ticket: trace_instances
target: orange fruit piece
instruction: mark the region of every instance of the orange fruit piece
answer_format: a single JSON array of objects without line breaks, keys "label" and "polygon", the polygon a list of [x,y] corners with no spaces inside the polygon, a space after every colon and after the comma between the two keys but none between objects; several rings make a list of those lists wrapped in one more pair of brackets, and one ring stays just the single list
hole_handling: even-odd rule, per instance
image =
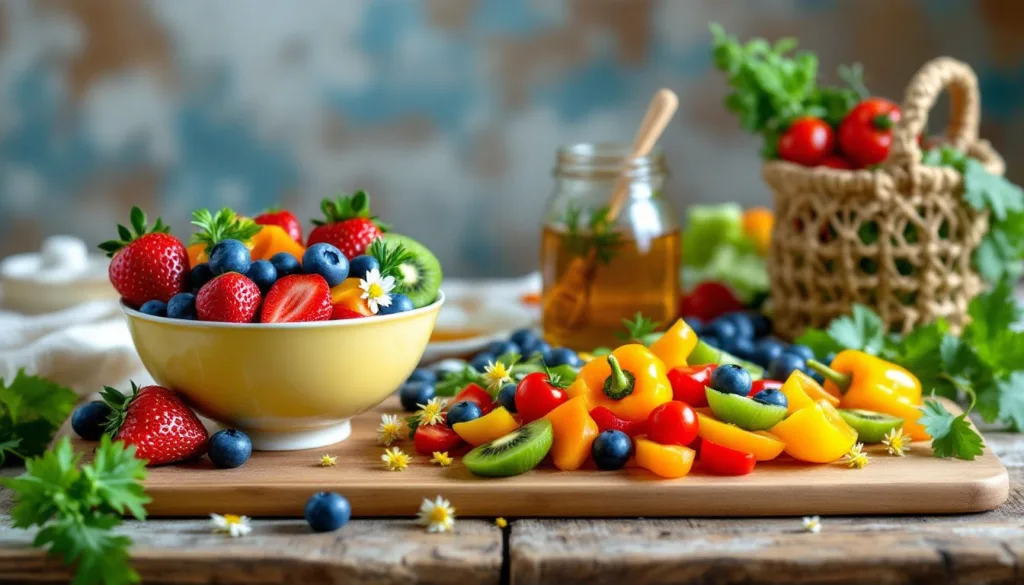
[{"label": "orange fruit piece", "polygon": [[473,420],[454,424],[452,428],[463,440],[474,446],[478,446],[504,436],[519,428],[519,425],[509,412],[503,407],[498,407],[485,415]]},{"label": "orange fruit piece", "polygon": [[369,316],[373,315],[371,310],[365,299],[361,298],[363,292],[359,287],[360,278],[348,278],[331,289],[331,295],[332,305],[344,307],[364,316]]},{"label": "orange fruit piece", "polygon": [[550,412],[544,417],[552,423],[554,438],[550,454],[556,467],[563,471],[571,471],[579,469],[590,456],[592,443],[599,433],[599,429],[596,423],[589,415],[589,406],[584,396],[578,396],[567,401]]},{"label": "orange fruit piece", "polygon": [[771,234],[774,223],[774,215],[771,210],[761,207],[746,210],[743,214],[742,218],[744,234],[753,242],[759,255],[766,256],[769,250],[771,241]]},{"label": "orange fruit piece", "polygon": [[694,450],[684,446],[659,444],[643,436],[638,436],[635,440],[635,459],[638,466],[664,478],[681,478],[690,472],[695,456]]},{"label": "orange fruit piece", "polygon": [[775,459],[784,451],[785,444],[775,436],[765,431],[750,432],[731,424],[725,423],[714,419],[709,410],[698,409],[698,436],[704,439],[723,446],[737,450],[754,454],[756,461],[765,461]]},{"label": "orange fruit piece", "polygon": [[301,262],[305,247],[291,238],[289,234],[281,227],[274,225],[264,225],[252,240],[253,245],[251,252],[252,260],[268,260],[273,256],[281,252],[289,253]]}]

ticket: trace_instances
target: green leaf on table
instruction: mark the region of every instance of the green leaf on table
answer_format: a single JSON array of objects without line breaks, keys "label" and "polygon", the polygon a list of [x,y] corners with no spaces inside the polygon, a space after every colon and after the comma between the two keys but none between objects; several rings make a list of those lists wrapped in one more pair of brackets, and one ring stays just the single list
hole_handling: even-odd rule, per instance
[{"label": "green leaf on table", "polygon": [[848,317],[841,317],[832,321],[827,330],[829,336],[842,346],[846,348],[857,349],[873,355],[880,353],[885,345],[885,330],[884,325],[880,317],[866,306],[855,303],[852,307],[852,315]]},{"label": "green leaf on table", "polygon": [[0,463],[4,462],[9,454],[18,457],[31,457],[40,454],[50,442],[56,430],[68,417],[78,397],[72,390],[41,377],[28,375],[20,369],[11,382],[0,379]]},{"label": "green leaf on table", "polygon": [[797,339],[796,343],[806,346],[817,356],[823,356],[833,353],[837,353],[847,348],[838,342],[826,331],[815,329],[809,329]]},{"label": "green leaf on table", "polygon": [[926,431],[932,438],[932,446],[935,456],[942,458],[953,457],[965,460],[972,460],[977,456],[981,454],[984,444],[980,435],[974,430],[966,419],[970,409],[966,412],[956,416],[952,415],[938,400],[933,398],[924,400],[924,405],[921,409],[923,413],[918,422],[924,426]]}]

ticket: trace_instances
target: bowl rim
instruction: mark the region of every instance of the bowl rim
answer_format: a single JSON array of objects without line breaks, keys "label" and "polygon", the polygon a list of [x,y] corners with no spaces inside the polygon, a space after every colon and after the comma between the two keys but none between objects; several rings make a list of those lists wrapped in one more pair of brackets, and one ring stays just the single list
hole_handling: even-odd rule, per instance
[{"label": "bowl rim", "polygon": [[410,311],[390,315],[376,316],[368,318],[287,323],[237,323],[176,319],[145,314],[126,305],[123,300],[119,300],[119,305],[123,313],[128,317],[141,320],[174,325],[187,328],[204,329],[238,329],[261,330],[288,330],[336,327],[340,328],[365,326],[376,323],[402,320],[436,311],[445,303],[445,296],[443,291],[439,290],[435,301],[429,305]]}]

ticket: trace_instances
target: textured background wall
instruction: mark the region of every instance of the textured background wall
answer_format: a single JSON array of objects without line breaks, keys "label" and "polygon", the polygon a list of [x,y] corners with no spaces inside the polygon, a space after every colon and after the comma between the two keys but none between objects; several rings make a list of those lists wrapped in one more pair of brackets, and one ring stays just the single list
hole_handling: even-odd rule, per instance
[{"label": "textured background wall", "polygon": [[311,218],[321,197],[358,188],[369,188],[379,213],[438,251],[450,274],[483,276],[526,272],[535,264],[539,216],[549,192],[554,148],[567,142],[629,139],[652,91],[663,85],[679,91],[682,109],[663,140],[673,172],[669,193],[681,211],[688,202],[738,200],[747,204],[770,204],[769,193],[760,181],[756,141],[740,132],[719,105],[725,86],[709,65],[707,22],[716,20],[741,37],[793,35],[818,53],[829,78],[839,62],[863,61],[873,91],[899,99],[906,80],[925,59],[947,53],[972,63],[983,83],[985,134],[1005,154],[1017,183],[1024,178],[1024,4],[1018,0],[294,0],[6,0],[0,3],[0,254],[33,249],[44,235],[66,231],[96,242],[113,234],[112,221],[124,219],[132,203],[161,214],[184,235],[191,208],[230,205],[248,214],[280,202]]}]

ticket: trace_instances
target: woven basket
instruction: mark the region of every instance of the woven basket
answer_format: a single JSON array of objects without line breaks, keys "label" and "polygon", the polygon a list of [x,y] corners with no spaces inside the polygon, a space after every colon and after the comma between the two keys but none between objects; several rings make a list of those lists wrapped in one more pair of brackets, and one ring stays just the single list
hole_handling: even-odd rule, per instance
[{"label": "woven basket", "polygon": [[980,291],[982,283],[972,267],[972,256],[988,227],[987,213],[978,213],[962,201],[963,177],[956,169],[922,165],[918,138],[926,128],[928,114],[940,92],[947,88],[951,98],[951,118],[947,132],[947,142],[967,152],[995,174],[1004,173],[1004,162],[988,143],[978,139],[979,97],[976,75],[967,65],[949,58],[939,58],[924,65],[908,84],[900,122],[895,126],[889,158],[877,169],[852,171],[805,167],[782,161],[767,162],[762,175],[775,194],[776,218],[768,264],[774,327],[782,337],[794,338],[809,327],[821,328],[838,315],[848,314],[854,302],[873,307],[890,330],[905,333],[918,324],[945,317],[956,331],[964,325],[968,301]]}]

